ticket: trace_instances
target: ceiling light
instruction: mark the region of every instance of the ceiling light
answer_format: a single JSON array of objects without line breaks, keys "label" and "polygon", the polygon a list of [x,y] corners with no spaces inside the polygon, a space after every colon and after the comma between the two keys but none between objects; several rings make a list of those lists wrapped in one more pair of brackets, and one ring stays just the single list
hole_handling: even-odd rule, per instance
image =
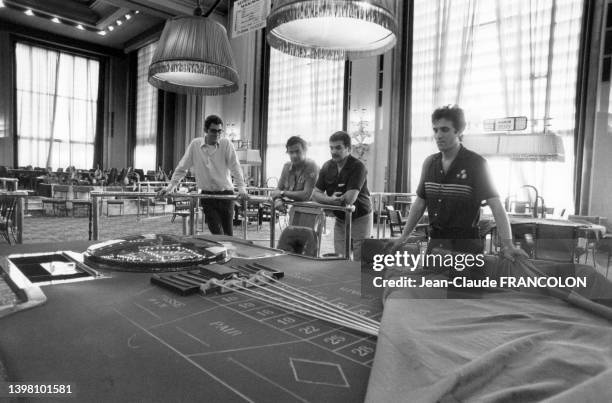
[{"label": "ceiling light", "polygon": [[127,13],[129,14],[125,14],[125,16],[126,20],[130,20],[132,18],[131,14]]},{"label": "ceiling light", "polygon": [[76,28],[80,30],[84,30],[84,28],[81,24],[77,24],[79,25],[76,25]]},{"label": "ceiling light", "polygon": [[24,13],[29,16],[33,16],[34,14],[32,10],[31,9],[27,9]]},{"label": "ceiling light", "polygon": [[149,82],[156,87],[168,91],[184,94],[211,95],[219,95],[234,92],[238,89],[238,77],[226,29],[219,23],[208,18],[197,15],[189,17],[177,17],[167,21],[159,41],[149,69]]},{"label": "ceiling light", "polygon": [[58,24],[62,22],[56,17],[55,17],[51,19],[52,22],[57,23],[58,23]]},{"label": "ceiling light", "polygon": [[393,12],[395,7],[394,1],[389,0],[303,0],[276,0],[267,19],[267,41],[270,46],[293,56],[323,59],[352,59],[382,54],[395,46],[398,28]]},{"label": "ceiling light", "polygon": [[110,25],[109,27],[108,25],[108,30],[111,31],[115,30],[114,29],[114,26]]},{"label": "ceiling light", "polygon": [[5,5],[3,1],[4,0],[0,0],[0,8],[5,7]]},{"label": "ceiling light", "polygon": [[102,36],[104,36],[108,33],[104,30],[100,30],[102,31],[98,31],[98,34]]},{"label": "ceiling light", "polygon": [[138,14],[141,12],[138,10],[137,10],[133,13]]},{"label": "ceiling light", "polygon": [[122,21],[121,20],[117,20],[116,22],[118,26],[122,25]]}]

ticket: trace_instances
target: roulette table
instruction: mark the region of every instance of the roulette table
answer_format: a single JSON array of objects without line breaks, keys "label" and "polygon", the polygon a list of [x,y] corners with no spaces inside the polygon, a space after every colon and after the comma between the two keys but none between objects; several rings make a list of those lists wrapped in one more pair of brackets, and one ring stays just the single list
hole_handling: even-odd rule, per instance
[{"label": "roulette table", "polygon": [[[250,297],[244,293],[221,293],[181,295],[151,283],[152,272],[110,270],[112,265],[94,265],[96,274],[91,281],[60,282],[39,286],[47,301],[37,306],[3,315],[0,308],[0,361],[3,365],[5,381],[70,385],[76,401],[363,401],[376,347],[376,337]],[[284,273],[282,282],[343,309],[377,320],[382,316],[381,300],[376,295],[362,295],[359,263],[341,260],[318,260],[257,246],[233,238],[213,236],[199,239],[222,243],[230,253],[231,261],[224,263],[226,256],[215,261],[217,265],[257,263]],[[93,243],[75,242],[0,247],[0,256],[63,251],[82,253]],[[183,260],[192,258],[189,253],[178,251]],[[155,257],[168,255],[162,250]],[[47,396],[50,400],[67,397]]]}]

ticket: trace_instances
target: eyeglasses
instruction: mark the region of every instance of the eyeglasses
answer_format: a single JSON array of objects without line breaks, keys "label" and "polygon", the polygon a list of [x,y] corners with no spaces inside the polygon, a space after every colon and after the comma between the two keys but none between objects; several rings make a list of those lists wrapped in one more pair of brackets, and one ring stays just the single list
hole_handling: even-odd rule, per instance
[{"label": "eyeglasses", "polygon": [[218,134],[218,135],[223,133],[225,131],[222,129],[208,129],[208,133],[213,134]]}]

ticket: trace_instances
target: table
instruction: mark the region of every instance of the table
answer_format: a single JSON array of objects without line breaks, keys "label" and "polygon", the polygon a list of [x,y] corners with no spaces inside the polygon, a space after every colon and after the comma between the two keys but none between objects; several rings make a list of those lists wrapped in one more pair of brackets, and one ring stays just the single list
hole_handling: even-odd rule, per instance
[{"label": "table", "polygon": [[[373,359],[376,339],[346,329],[234,294],[226,294],[209,297],[194,295],[182,297],[150,284],[151,274],[107,272],[108,278],[41,287],[48,299],[44,305],[0,318],[0,352],[11,381],[68,382],[75,386],[77,401],[333,401],[343,402],[363,400]],[[348,308],[379,319],[383,308],[376,297],[360,298],[360,266],[357,262],[315,260],[291,254],[259,259],[261,263],[284,271],[287,282]],[[82,251],[91,243],[79,242],[27,245],[0,248],[0,254],[68,250]],[[232,239],[240,250],[248,244]],[[235,258],[229,262],[235,264],[244,260]]]},{"label": "table", "polygon": [[[607,230],[605,226],[584,221],[573,221],[562,219],[538,218],[512,215],[508,215],[509,221],[511,225],[516,224],[543,224],[564,227],[570,227],[582,229],[595,232],[599,234],[599,237],[603,236]],[[483,215],[480,219],[481,233],[483,233],[482,229],[488,229],[490,230],[496,226],[493,216],[487,215]]]}]

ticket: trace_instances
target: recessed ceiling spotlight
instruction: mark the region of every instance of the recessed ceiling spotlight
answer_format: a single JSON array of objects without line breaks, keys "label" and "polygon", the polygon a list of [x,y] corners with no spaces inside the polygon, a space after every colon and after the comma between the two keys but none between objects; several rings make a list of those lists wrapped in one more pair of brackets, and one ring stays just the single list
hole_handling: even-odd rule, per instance
[{"label": "recessed ceiling spotlight", "polygon": [[102,36],[104,36],[108,33],[104,30],[100,30],[102,31],[98,31],[98,34]]},{"label": "recessed ceiling spotlight", "polygon": [[84,30],[84,27],[80,24],[79,24],[75,27],[80,30]]},{"label": "recessed ceiling spotlight", "polygon": [[138,14],[141,12],[138,10],[137,10],[133,13]]},{"label": "recessed ceiling spotlight", "polygon": [[55,17],[51,19],[51,21],[58,24],[62,22],[56,17]]},{"label": "recessed ceiling spotlight", "polygon": [[3,1],[4,0],[0,0],[0,8],[5,7],[5,5]]},{"label": "recessed ceiling spotlight", "polygon": [[31,9],[27,9],[24,13],[29,16],[33,16],[34,14],[32,10]]},{"label": "recessed ceiling spotlight", "polygon": [[108,26],[108,30],[111,31],[115,30],[114,29],[114,26],[110,25],[112,26]]},{"label": "recessed ceiling spotlight", "polygon": [[117,20],[116,22],[118,26],[122,25],[122,21],[121,20]]},{"label": "recessed ceiling spotlight", "polygon": [[126,20],[130,20],[132,18],[131,14],[127,13],[129,14],[125,14],[125,16]]}]

